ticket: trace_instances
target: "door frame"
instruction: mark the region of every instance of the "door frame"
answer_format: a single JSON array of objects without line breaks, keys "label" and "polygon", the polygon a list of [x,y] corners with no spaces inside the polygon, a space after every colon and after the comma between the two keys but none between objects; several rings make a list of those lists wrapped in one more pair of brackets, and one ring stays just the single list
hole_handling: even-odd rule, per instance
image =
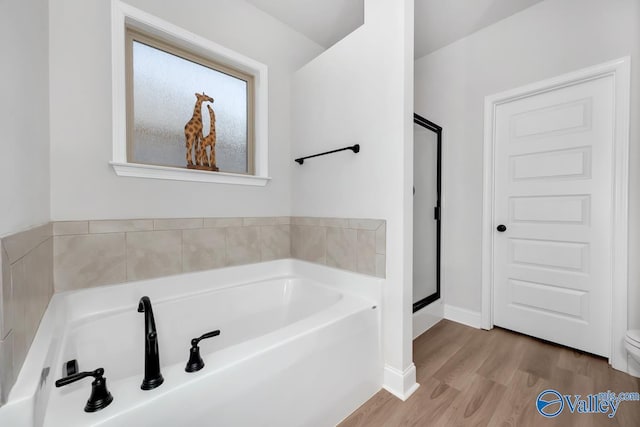
[{"label": "door frame", "polygon": [[436,240],[437,244],[436,257],[436,292],[414,303],[412,307],[413,314],[440,298],[441,294],[441,212],[441,205],[442,147],[442,127],[415,113],[414,114],[414,123],[434,132],[437,138],[437,150],[436,187],[437,201],[434,210],[434,218],[436,221]]},{"label": "door frame", "polygon": [[612,296],[608,314],[611,329],[609,363],[616,369],[627,371],[627,355],[623,344],[627,328],[628,244],[628,191],[629,169],[629,119],[630,97],[630,56],[622,58],[496,94],[485,97],[484,114],[484,154],[482,242],[482,288],[481,329],[493,329],[493,300],[494,274],[493,269],[494,237],[494,158],[495,136],[495,112],[498,105],[544,93],[550,91],[583,83],[607,76],[613,76],[615,97],[614,104],[613,191],[612,197],[611,252],[612,269],[611,280],[611,287]]}]

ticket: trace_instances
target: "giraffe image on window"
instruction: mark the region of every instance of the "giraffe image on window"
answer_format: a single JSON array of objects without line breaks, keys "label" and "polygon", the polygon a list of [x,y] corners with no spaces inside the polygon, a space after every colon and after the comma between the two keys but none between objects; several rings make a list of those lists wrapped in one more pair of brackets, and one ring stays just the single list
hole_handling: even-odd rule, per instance
[{"label": "giraffe image on window", "polygon": [[[207,167],[213,171],[218,171],[216,164],[215,148],[216,140],[215,113],[211,105],[207,105],[210,118],[210,130],[208,135],[204,137],[201,144],[201,148],[199,152],[199,156],[197,160],[197,165]],[[207,153],[207,147],[209,147],[209,153]]]},{"label": "giraffe image on window", "polygon": [[196,162],[201,147],[200,147],[203,136],[202,111],[201,111],[203,102],[213,102],[212,98],[208,96],[203,92],[202,94],[194,93],[197,99],[194,107],[194,111],[192,117],[186,124],[184,128],[185,132],[186,146],[186,159],[188,168],[195,168],[194,161],[194,153]]}]

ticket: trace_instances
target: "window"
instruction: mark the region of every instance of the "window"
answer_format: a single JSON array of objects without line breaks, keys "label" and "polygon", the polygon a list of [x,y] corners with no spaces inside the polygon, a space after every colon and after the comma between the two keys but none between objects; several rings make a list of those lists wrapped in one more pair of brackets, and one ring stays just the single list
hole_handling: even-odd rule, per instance
[{"label": "window", "polygon": [[[269,179],[267,173],[267,71],[265,66],[230,50],[132,7],[117,0],[113,0],[112,30],[114,158],[111,163],[117,175],[138,177],[253,185],[265,185]],[[211,149],[215,140],[214,157]]]},{"label": "window", "polygon": [[[187,167],[187,137],[191,140],[189,154],[193,165],[205,170],[214,165],[222,172],[253,174],[253,77],[228,67],[212,62],[136,32],[129,30],[127,34],[127,104],[127,156],[129,162],[178,167]],[[198,122],[197,132],[185,130],[185,124]],[[204,135],[205,144],[196,144],[195,133]],[[208,135],[215,135],[215,155],[211,155],[213,138]],[[196,158],[197,149],[204,150],[200,158]],[[214,118],[212,127],[210,117]]]}]

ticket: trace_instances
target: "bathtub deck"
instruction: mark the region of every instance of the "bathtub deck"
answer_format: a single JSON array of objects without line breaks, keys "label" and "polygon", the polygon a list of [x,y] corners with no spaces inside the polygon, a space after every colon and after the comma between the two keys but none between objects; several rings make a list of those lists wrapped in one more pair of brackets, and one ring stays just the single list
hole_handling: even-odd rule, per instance
[{"label": "bathtub deck", "polygon": [[545,420],[535,409],[535,399],[540,392],[548,388],[556,389],[564,394],[577,394],[584,395],[610,390],[616,392],[640,391],[640,380],[610,368],[605,359],[576,351],[498,328],[488,331],[476,330],[444,319],[414,341],[414,356],[420,388],[404,403],[384,390],[380,391],[342,423],[339,427],[368,426],[452,426],[463,425],[486,426],[640,426],[640,402],[622,402],[614,418],[610,419],[603,415],[586,415],[572,414],[566,409],[557,418]]}]

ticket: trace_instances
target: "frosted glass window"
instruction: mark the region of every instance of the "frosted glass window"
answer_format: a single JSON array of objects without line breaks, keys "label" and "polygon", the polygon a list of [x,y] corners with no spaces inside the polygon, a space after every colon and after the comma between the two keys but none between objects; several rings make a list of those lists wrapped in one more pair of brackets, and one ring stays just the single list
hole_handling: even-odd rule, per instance
[{"label": "frosted glass window", "polygon": [[206,102],[199,106],[205,138],[210,132],[210,115],[207,104],[213,108],[215,117],[216,146],[215,144],[216,164],[220,172],[252,174],[251,108],[252,78],[243,79],[240,72],[233,76],[225,66],[217,67],[209,61],[196,62],[193,56],[186,54],[182,57],[180,51],[170,52],[166,49],[153,46],[145,39],[140,41],[130,37],[130,56],[129,133],[129,143],[128,154],[129,162],[178,167],[187,167],[186,154],[185,125],[194,115],[196,108],[196,93],[203,93],[214,99],[214,103]]}]

